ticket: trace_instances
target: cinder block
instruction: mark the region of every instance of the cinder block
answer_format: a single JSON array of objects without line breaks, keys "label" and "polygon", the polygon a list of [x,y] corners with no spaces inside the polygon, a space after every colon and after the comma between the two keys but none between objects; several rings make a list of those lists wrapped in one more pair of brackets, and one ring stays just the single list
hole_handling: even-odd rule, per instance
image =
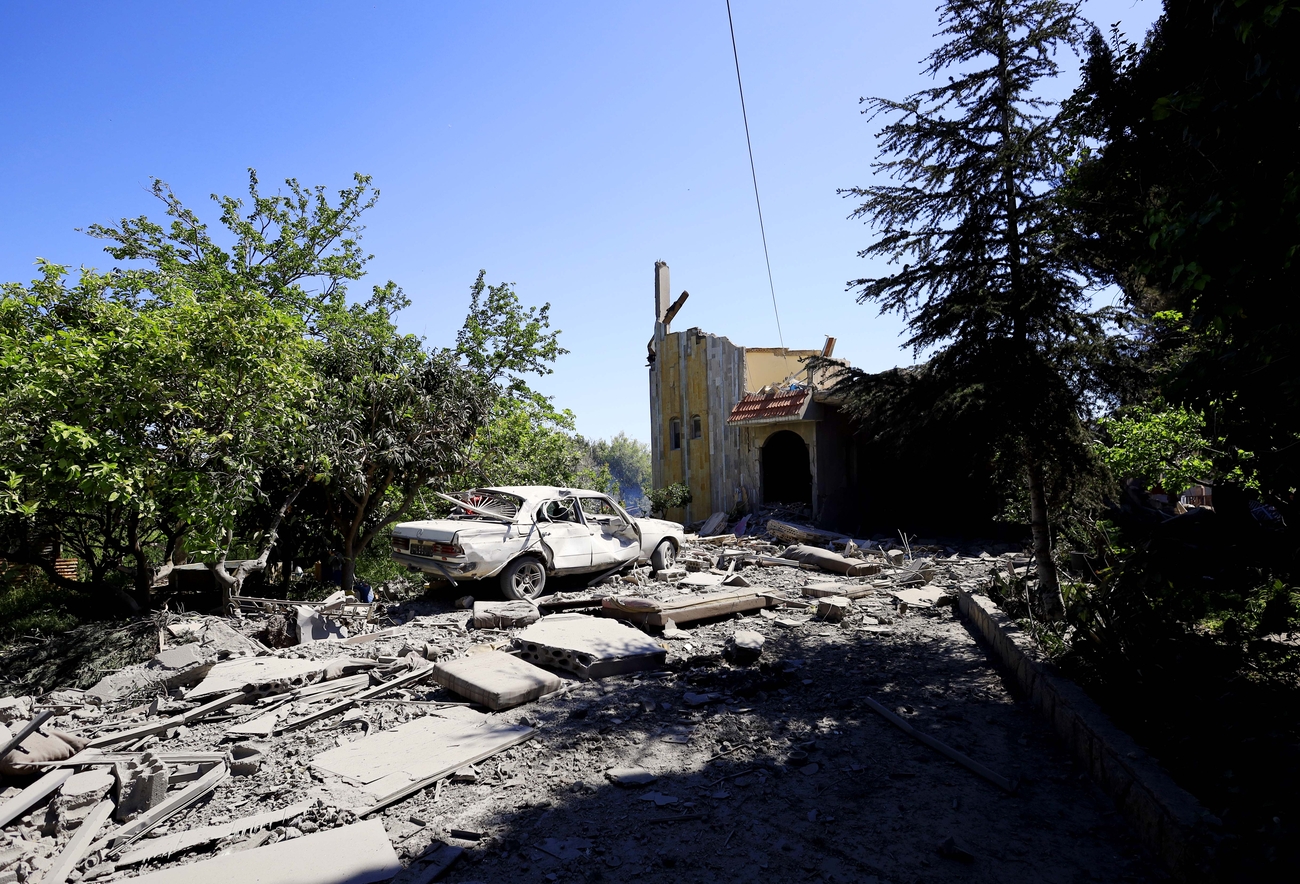
[{"label": "cinder block", "polygon": [[169,775],[165,764],[151,752],[146,752],[138,758],[114,765],[114,774],[116,781],[116,807],[115,818],[121,822],[154,807],[165,799],[169,782]]},{"label": "cinder block", "polygon": [[513,640],[521,658],[538,665],[567,669],[584,677],[595,678],[657,668],[665,664],[666,650],[657,642],[641,631],[612,619],[590,617],[582,614],[559,614],[546,617],[522,632]]}]

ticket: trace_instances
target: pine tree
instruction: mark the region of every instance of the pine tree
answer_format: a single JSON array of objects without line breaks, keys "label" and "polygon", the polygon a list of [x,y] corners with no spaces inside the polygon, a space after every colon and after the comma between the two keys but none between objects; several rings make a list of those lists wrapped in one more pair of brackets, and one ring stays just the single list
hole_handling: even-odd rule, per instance
[{"label": "pine tree", "polygon": [[889,275],[850,281],[862,301],[905,315],[914,353],[932,352],[927,371],[947,380],[943,395],[951,402],[974,402],[1000,416],[996,434],[999,452],[1014,464],[1026,485],[1043,614],[1055,618],[1063,613],[1062,599],[1051,551],[1049,501],[1088,457],[1081,414],[1096,379],[1096,357],[1105,344],[1102,315],[1089,312],[1088,280],[1064,243],[1066,226],[1055,194],[1068,148],[1058,121],[1058,106],[1042,94],[1043,83],[1058,74],[1058,55],[1075,51],[1083,35],[1077,4],[1052,0],[950,0],[940,8],[940,36],[947,40],[927,58],[926,71],[937,83],[900,101],[879,98],[863,99],[865,115],[884,117],[875,169],[889,182],[840,192],[863,201],[850,217],[865,219],[879,235],[859,256],[884,258],[903,269]]}]

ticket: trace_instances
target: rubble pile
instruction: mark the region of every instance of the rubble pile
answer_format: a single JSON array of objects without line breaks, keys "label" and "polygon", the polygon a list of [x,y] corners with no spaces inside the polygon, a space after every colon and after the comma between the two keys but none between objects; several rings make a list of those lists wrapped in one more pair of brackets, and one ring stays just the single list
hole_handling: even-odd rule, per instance
[{"label": "rubble pile", "polygon": [[[838,729],[806,655],[857,641],[868,655],[935,630],[959,630],[946,603],[960,586],[976,590],[992,571],[1030,567],[1019,550],[977,550],[844,537],[772,519],[755,534],[690,535],[674,566],[655,573],[645,565],[584,590],[547,596],[538,603],[461,598],[456,607],[429,597],[386,608],[337,598],[314,604],[258,600],[236,618],[178,617],[160,629],[161,649],[154,661],[111,674],[90,690],[0,699],[0,760],[27,776],[0,791],[0,882],[239,880],[257,870],[260,881],[432,881],[459,860],[495,857],[503,869],[554,869],[595,858],[611,869],[636,856],[635,846],[615,856],[584,837],[548,838],[540,821],[530,845],[495,835],[502,809],[551,808],[562,794],[586,795],[610,785],[635,792],[643,823],[703,820],[737,788],[797,772],[805,779],[833,765],[847,776],[865,767],[823,751]],[[979,765],[929,731],[913,740],[891,729],[909,757],[937,750],[1007,790],[1016,786]],[[882,698],[880,727],[912,730],[889,679],[866,680]],[[276,618],[295,624],[297,644],[273,650],[252,638]],[[842,656],[846,674],[920,658],[900,644],[891,658]],[[1001,689],[995,673],[982,670],[951,694],[981,697]],[[963,651],[964,673],[979,652]]]}]

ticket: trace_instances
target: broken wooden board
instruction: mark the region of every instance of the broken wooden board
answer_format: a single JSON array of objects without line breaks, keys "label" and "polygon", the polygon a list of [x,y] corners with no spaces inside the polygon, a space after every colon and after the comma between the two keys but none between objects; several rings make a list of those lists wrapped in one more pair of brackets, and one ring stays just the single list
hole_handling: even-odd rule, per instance
[{"label": "broken wooden board", "polygon": [[249,833],[290,821],[315,807],[315,800],[309,800],[280,809],[238,819],[228,823],[208,826],[173,833],[146,841],[143,845],[121,856],[116,862],[118,868],[160,857],[172,855],[240,833]]},{"label": "broken wooden board", "polygon": [[727,526],[727,516],[726,512],[714,512],[700,527],[696,535],[702,538],[716,535]]},{"label": "broken wooden board", "polygon": [[203,680],[187,694],[187,699],[197,699],[241,690],[248,685],[259,685],[282,680],[288,683],[286,690],[302,687],[320,681],[325,670],[332,661],[328,660],[311,660],[268,656],[264,657],[245,657],[223,661],[214,665]]},{"label": "broken wooden board", "polygon": [[841,596],[851,599],[860,598],[873,593],[873,587],[868,585],[839,584],[835,583],[817,583],[804,586],[801,590],[803,596],[811,598],[820,598],[834,596]]},{"label": "broken wooden board", "polygon": [[433,681],[457,694],[494,710],[506,709],[536,700],[540,697],[560,689],[563,683],[557,675],[502,651],[494,650],[434,665]]},{"label": "broken wooden board", "polygon": [[670,618],[677,625],[695,621],[773,606],[777,604],[769,595],[771,591],[762,587],[752,587],[741,591],[728,591],[702,595],[686,596],[663,601],[657,601],[636,597],[611,598],[604,601],[603,612],[608,616],[640,624],[663,627]]},{"label": "broken wooden board", "polygon": [[282,884],[368,884],[389,880],[403,868],[380,820],[371,820],[328,830],[250,850],[222,855],[202,862],[181,865],[140,876],[131,880],[140,884]]},{"label": "broken wooden board", "polygon": [[77,829],[57,857],[55,863],[40,880],[42,884],[64,884],[80,862],[88,854],[92,840],[102,828],[114,811],[114,802],[110,799],[105,799],[98,803]]},{"label": "broken wooden board", "polygon": [[75,774],[71,768],[52,770],[0,806],[0,827],[6,826],[13,820],[21,816],[29,809],[56,790]]},{"label": "broken wooden board", "polygon": [[589,679],[659,668],[665,663],[666,650],[656,641],[638,630],[606,619],[571,613],[551,615],[532,625],[515,637],[514,643],[523,659],[538,665],[563,668]]},{"label": "broken wooden board", "polygon": [[316,755],[311,762],[312,766],[361,784],[362,789],[371,795],[382,798],[417,782],[432,782],[485,759],[530,738],[536,731],[531,727],[501,723],[490,717],[467,709],[458,708],[424,716],[387,731],[382,731]]}]

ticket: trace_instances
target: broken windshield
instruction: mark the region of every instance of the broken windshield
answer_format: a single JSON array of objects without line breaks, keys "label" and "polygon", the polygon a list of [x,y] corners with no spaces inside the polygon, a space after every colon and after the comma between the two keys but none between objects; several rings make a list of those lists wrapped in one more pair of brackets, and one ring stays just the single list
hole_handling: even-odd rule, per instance
[{"label": "broken windshield", "polygon": [[[503,492],[475,489],[454,493],[449,496],[468,505],[469,507],[504,518],[513,519],[517,514],[523,499]],[[478,520],[490,517],[465,508],[454,508],[449,518]]]}]

